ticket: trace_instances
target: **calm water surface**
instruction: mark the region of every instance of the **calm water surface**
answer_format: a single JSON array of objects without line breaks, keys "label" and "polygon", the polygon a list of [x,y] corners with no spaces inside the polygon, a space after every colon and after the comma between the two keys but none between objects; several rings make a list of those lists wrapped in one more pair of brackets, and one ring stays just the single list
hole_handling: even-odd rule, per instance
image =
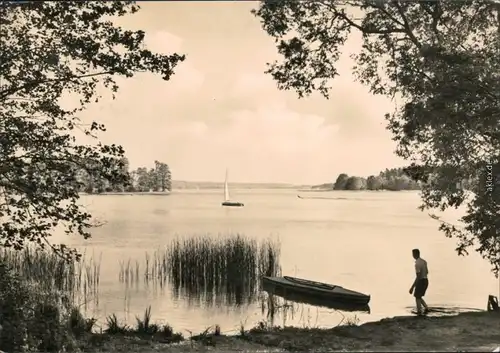
[{"label": "calm water surface", "polygon": [[[314,199],[299,199],[295,190],[232,190],[233,198],[246,204],[244,208],[221,208],[220,203],[222,198],[221,190],[198,191],[176,191],[169,196],[85,196],[83,202],[95,217],[107,223],[93,230],[93,238],[87,242],[75,237],[59,236],[55,239],[80,248],[97,259],[102,255],[98,306],[95,300],[88,304],[88,314],[102,318],[114,312],[120,318],[134,324],[136,315],[141,316],[147,306],[152,305],[153,320],[170,323],[175,329],[198,331],[215,324],[221,325],[223,331],[236,330],[242,322],[247,327],[263,319],[260,303],[239,307],[207,307],[186,298],[174,298],[170,289],[159,290],[143,284],[130,289],[118,280],[120,261],[137,261],[144,265],[146,255],[166,245],[178,235],[187,236],[210,233],[214,235],[238,232],[257,239],[264,239],[272,235],[279,238],[281,245],[281,266],[284,274],[337,284],[372,295],[370,314],[356,314],[361,321],[370,321],[389,316],[407,314],[413,299],[407,292],[414,278],[414,265],[410,249],[417,247],[421,249],[422,257],[428,261],[430,285],[426,299],[431,306],[443,306],[485,308],[488,293],[498,293],[498,283],[490,272],[488,263],[475,254],[468,257],[458,257],[455,252],[455,241],[446,238],[437,229],[438,224],[418,209],[419,195],[413,192],[345,192],[301,193],[303,197],[318,196],[341,198],[336,200]],[[293,316],[287,315],[286,324],[324,326],[338,324],[343,314],[331,310],[299,305]]]}]

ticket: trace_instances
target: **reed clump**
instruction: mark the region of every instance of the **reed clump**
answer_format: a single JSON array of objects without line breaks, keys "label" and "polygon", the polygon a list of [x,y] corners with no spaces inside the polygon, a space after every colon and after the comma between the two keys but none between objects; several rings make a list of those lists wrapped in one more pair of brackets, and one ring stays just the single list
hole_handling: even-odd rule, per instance
[{"label": "reed clump", "polygon": [[176,237],[162,254],[158,252],[153,255],[146,270],[150,279],[158,280],[162,283],[168,280],[177,291],[182,291],[189,295],[202,297],[206,303],[227,304],[241,304],[254,300],[259,291],[262,276],[271,276],[280,274],[279,258],[280,254],[280,242],[270,238],[261,241],[238,234],[214,237],[208,234],[186,238]]},{"label": "reed clump", "polygon": [[0,249],[0,262],[6,265],[25,282],[34,284],[43,291],[51,291],[56,290],[64,293],[66,297],[76,300],[78,298],[86,301],[86,298],[92,296],[97,297],[99,285],[101,257],[97,261],[92,257],[86,258],[85,253],[79,262],[68,262],[64,259],[51,251],[29,247],[19,251],[7,249]]}]

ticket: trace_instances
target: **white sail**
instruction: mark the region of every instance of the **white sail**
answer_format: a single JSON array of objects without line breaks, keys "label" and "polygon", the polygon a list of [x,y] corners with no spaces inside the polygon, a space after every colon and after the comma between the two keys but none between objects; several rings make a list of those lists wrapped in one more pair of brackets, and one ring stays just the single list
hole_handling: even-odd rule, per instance
[{"label": "white sail", "polygon": [[229,201],[230,197],[229,195],[228,180],[228,172],[226,168],[226,173],[224,187],[224,195],[225,201]]}]

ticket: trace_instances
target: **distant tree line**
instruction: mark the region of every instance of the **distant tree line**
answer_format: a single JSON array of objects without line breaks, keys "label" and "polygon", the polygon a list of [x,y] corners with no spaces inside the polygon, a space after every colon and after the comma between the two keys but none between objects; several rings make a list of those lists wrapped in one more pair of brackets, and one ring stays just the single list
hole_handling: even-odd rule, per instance
[{"label": "distant tree line", "polygon": [[[388,190],[392,191],[413,190],[419,190],[424,182],[420,179],[415,177],[413,171],[408,168],[393,168],[391,169],[386,169],[377,175],[371,175],[366,178],[357,176],[350,176],[344,173],[340,174],[336,179],[335,183],[331,184],[334,190]],[[472,180],[465,180],[453,186],[458,189],[469,190],[473,182]]]},{"label": "distant tree line", "polygon": [[367,178],[356,176],[350,176],[344,173],[340,174],[333,185],[333,190],[389,190],[393,191],[408,190],[416,190],[420,189],[420,185],[406,174],[402,168],[395,168],[391,169],[387,169],[379,173],[379,175],[371,175]]},{"label": "distant tree line", "polygon": [[170,168],[166,163],[155,161],[154,163],[155,167],[148,170],[146,167],[140,167],[130,173],[130,191],[146,192],[151,191],[171,191],[172,187],[172,180]]},{"label": "distant tree line", "polygon": [[121,192],[130,192],[171,191],[172,185],[171,171],[167,163],[155,161],[153,168],[141,167],[129,172],[129,160],[124,156],[123,158],[114,160],[109,167],[112,171],[128,176],[126,181],[117,183],[108,181],[108,179],[93,175],[91,167],[81,168],[79,172],[80,191],[88,193]]}]

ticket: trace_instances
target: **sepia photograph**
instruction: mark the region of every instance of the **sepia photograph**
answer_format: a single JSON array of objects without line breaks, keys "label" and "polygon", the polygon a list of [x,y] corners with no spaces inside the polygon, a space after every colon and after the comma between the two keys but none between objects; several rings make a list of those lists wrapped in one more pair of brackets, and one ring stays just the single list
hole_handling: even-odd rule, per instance
[{"label": "sepia photograph", "polygon": [[500,0],[419,0],[21,1],[0,1],[0,353],[29,352],[337,352],[383,351],[500,352]]}]

